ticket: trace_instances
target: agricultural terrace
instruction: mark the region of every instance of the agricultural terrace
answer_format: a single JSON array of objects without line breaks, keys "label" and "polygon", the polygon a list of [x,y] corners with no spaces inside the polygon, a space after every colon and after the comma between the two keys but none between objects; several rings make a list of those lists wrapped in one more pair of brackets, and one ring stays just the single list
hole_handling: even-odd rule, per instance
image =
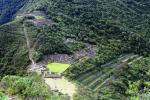
[{"label": "agricultural terrace", "polygon": [[116,72],[115,71],[125,66],[127,65],[125,64],[130,64],[137,60],[141,59],[142,58],[137,55],[132,54],[128,54],[126,55],[120,56],[119,58],[112,61],[106,64],[101,66],[100,69],[101,70],[94,69],[91,71],[79,76],[77,79],[78,83],[79,82],[90,89],[95,91],[99,91],[103,85],[104,85],[115,78],[116,77],[112,74]]},{"label": "agricultural terrace", "polygon": [[70,67],[70,64],[56,63],[51,63],[47,65],[47,67],[50,72],[63,73],[66,69]]}]

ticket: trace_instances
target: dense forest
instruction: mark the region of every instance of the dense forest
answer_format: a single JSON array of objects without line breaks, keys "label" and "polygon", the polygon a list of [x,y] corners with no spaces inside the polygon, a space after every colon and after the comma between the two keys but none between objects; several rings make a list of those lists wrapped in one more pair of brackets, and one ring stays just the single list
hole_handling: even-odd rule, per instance
[{"label": "dense forest", "polygon": [[[70,80],[79,83],[79,89],[78,93],[74,97],[75,100],[143,100],[147,100],[144,98],[149,98],[150,79],[149,75],[150,69],[150,65],[149,67],[150,60],[149,56],[150,52],[150,34],[149,36],[150,28],[149,30],[150,20],[149,18],[150,14],[150,0],[34,0],[30,1],[26,0],[14,0],[10,4],[8,0],[0,10],[0,24],[12,19],[13,20],[0,26],[0,79],[2,79],[2,83],[11,81],[7,87],[0,88],[4,93],[8,93],[3,88],[13,88],[8,86],[12,84],[11,80],[17,79],[24,82],[23,84],[30,84],[25,82],[29,80],[33,81],[34,79],[29,79],[27,72],[27,66],[31,63],[28,56],[28,52],[25,38],[23,30],[23,24],[27,24],[26,25],[29,35],[30,43],[34,53],[34,60],[37,62],[41,60],[44,55],[55,54],[55,53],[72,55],[76,50],[84,48],[85,44],[92,45],[96,47],[96,54],[93,58],[86,57],[78,60],[73,63],[70,68],[62,74]],[[26,20],[31,18],[24,17],[20,18],[16,17],[17,13],[24,13],[26,12],[31,13],[35,11],[43,11],[47,16],[47,18],[52,20],[55,22],[53,24],[47,25],[41,27],[37,27],[28,23]],[[65,42],[69,39],[76,42]],[[50,95],[43,95],[43,92],[42,97],[46,98]],[[7,76],[5,75],[19,75],[17,76]],[[67,96],[64,97],[68,100]],[[9,7],[8,5],[13,5]],[[127,61],[123,61],[127,59]],[[0,6],[1,8],[1,1]]]}]

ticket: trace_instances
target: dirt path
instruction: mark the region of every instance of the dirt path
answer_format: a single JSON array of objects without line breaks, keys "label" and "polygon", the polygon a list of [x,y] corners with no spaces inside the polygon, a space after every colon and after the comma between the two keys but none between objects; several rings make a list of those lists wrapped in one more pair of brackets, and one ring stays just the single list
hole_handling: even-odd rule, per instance
[{"label": "dirt path", "polygon": [[33,51],[31,47],[30,49],[30,42],[29,38],[25,24],[23,24],[23,32],[25,36],[28,50],[29,52],[29,58],[33,65],[35,64],[35,63],[33,59]]},{"label": "dirt path", "polygon": [[70,82],[66,79],[63,77],[64,78],[59,78],[55,79],[51,78],[44,78],[46,85],[47,83],[52,90],[57,90],[62,93],[64,94],[68,94],[70,96],[70,100],[73,100],[73,96],[76,92],[77,88],[75,84],[71,82]]}]

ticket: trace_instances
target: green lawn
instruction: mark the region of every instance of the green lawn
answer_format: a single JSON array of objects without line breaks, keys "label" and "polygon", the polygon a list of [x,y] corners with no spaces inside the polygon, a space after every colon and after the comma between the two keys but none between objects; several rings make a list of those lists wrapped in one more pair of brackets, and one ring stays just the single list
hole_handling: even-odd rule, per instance
[{"label": "green lawn", "polygon": [[35,16],[35,19],[39,20],[44,19],[46,18],[43,16]]},{"label": "green lawn", "polygon": [[52,72],[63,73],[70,65],[70,64],[56,63],[51,63],[47,65],[48,70]]}]

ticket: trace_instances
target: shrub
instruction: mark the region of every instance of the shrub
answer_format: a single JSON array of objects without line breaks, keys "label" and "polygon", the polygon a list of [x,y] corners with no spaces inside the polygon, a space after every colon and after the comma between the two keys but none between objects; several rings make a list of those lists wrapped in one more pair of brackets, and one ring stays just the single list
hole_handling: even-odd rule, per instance
[{"label": "shrub", "polygon": [[0,100],[8,100],[8,97],[5,95],[0,91]]},{"label": "shrub", "polygon": [[[61,99],[63,97],[60,95],[58,95],[54,92],[50,90],[49,90],[48,86],[44,83],[43,83],[41,79],[39,79],[39,76],[35,75],[31,76],[31,75],[26,77],[14,76],[6,76],[2,79],[0,84],[1,90],[10,95],[16,95],[21,98],[24,99],[32,99],[41,98],[45,100],[46,99],[50,99],[55,96],[57,99]],[[69,97],[65,96],[66,98],[65,100]]]}]

